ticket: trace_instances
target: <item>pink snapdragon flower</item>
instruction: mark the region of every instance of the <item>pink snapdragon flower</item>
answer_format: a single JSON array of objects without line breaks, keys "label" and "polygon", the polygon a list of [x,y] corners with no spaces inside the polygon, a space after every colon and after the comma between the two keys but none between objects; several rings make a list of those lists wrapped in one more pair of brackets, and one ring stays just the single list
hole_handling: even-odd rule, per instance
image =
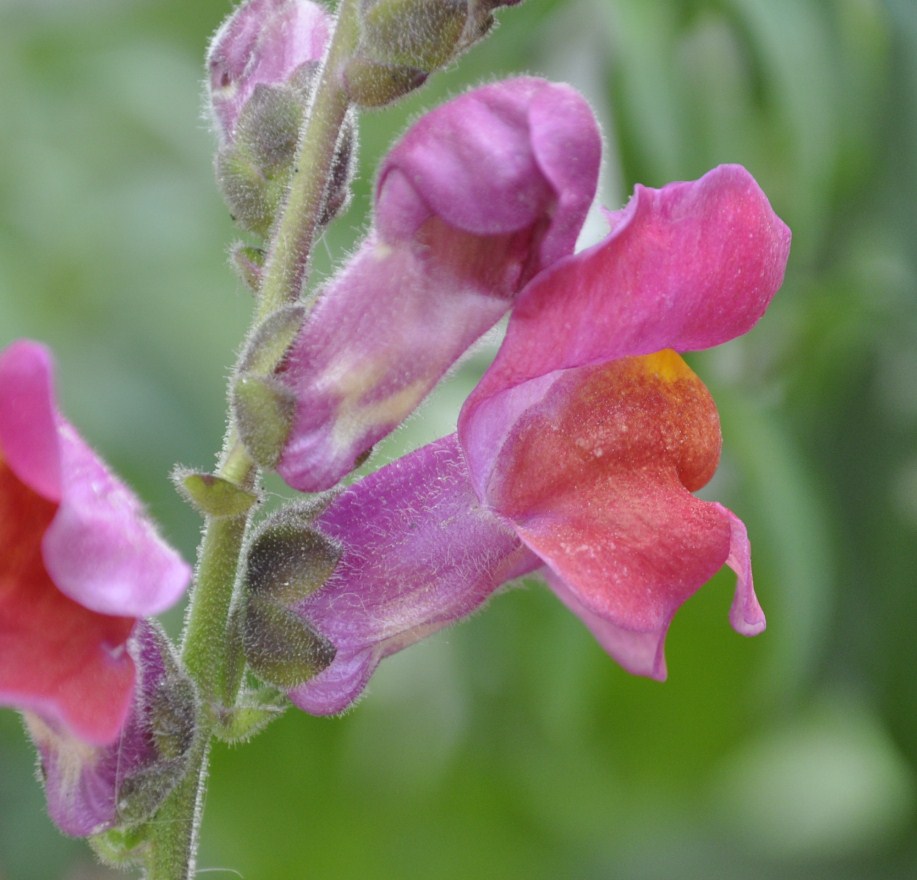
[{"label": "pink snapdragon flower", "polygon": [[310,0],[249,0],[240,5],[221,26],[214,36],[207,53],[209,105],[222,143],[232,142],[240,112],[258,86],[284,84],[291,80],[299,68],[306,64],[316,64],[321,60],[330,39],[333,19],[324,7]]},{"label": "pink snapdragon flower", "polygon": [[190,579],[190,568],[158,535],[131,491],[116,479],[57,411],[53,390],[51,358],[44,346],[22,340],[0,352],[0,703],[32,712],[49,725],[93,747],[111,744],[121,733],[133,699],[136,665],[126,646],[139,618],[163,612],[180,598]]},{"label": "pink snapdragon flower", "polygon": [[593,115],[583,98],[570,88],[534,78],[518,78],[476,89],[425,114],[388,154],[379,173],[373,229],[350,260],[319,293],[279,377],[295,402],[293,423],[277,468],[289,485],[308,492],[327,489],[352,470],[374,445],[407,417],[462,353],[508,310],[517,294],[534,275],[572,252],[580,228],[594,196],[600,159],[600,137]]},{"label": "pink snapdragon flower", "polygon": [[611,234],[594,248],[560,260],[532,280],[518,298],[503,346],[461,411],[458,433],[429,445],[365,478],[338,495],[314,526],[342,547],[342,559],[328,583],[294,609],[337,649],[331,666],[290,693],[295,704],[316,715],[342,711],[359,695],[380,659],[475,611],[503,582],[538,569],[561,600],[584,621],[607,652],[630,672],[665,679],[664,638],[676,610],[725,563],[738,575],[730,622],[740,634],[757,635],[766,624],[752,584],[749,543],[743,523],[722,505],[694,497],[717,467],[721,441],[717,411],[706,388],[676,352],[713,347],[748,331],[759,319],[782,282],[791,236],[751,176],[739,166],[721,166],[695,182],[673,184],[657,190],[640,187],[624,210],[609,215]]}]

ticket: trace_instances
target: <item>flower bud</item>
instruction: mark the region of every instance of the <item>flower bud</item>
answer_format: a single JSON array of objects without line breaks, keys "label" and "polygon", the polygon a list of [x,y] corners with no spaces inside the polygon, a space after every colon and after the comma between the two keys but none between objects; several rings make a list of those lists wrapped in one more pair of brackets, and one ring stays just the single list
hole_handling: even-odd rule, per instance
[{"label": "flower bud", "polygon": [[237,123],[243,108],[259,85],[279,85],[289,83],[301,65],[320,62],[330,38],[332,18],[322,6],[309,0],[249,0],[238,7],[215,34],[207,54],[209,107],[222,144],[231,143],[235,138]]},{"label": "flower bud", "polygon": [[239,114],[234,139],[218,151],[215,164],[218,183],[234,220],[247,230],[266,237],[284,197],[308,100],[307,87],[258,85]]},{"label": "flower bud", "polygon": [[[293,170],[299,139],[315,78],[315,64],[306,64],[299,67],[287,85],[258,85],[239,115],[234,139],[221,147],[216,156],[216,175],[221,191],[233,217],[242,227],[263,237],[267,236],[285,196]],[[355,144],[355,123],[351,114],[345,120],[332,162],[331,172],[326,187],[325,204],[320,223],[325,225],[342,211],[349,199],[350,182],[353,175]]]},{"label": "flower bud", "polygon": [[361,20],[361,33],[357,49],[343,71],[345,89],[355,103],[365,106],[379,106],[397,99],[421,85],[432,72],[446,65],[454,55],[465,28],[469,12],[467,0],[378,0],[364,8]]}]

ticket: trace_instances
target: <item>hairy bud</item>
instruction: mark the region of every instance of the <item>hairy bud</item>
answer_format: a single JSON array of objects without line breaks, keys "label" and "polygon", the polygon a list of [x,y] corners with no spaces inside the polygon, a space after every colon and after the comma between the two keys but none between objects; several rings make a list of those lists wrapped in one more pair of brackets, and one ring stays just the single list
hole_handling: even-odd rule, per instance
[{"label": "hairy bud", "polygon": [[330,38],[332,18],[322,6],[309,0],[249,0],[240,5],[223,24],[214,36],[207,54],[209,108],[222,144],[230,143],[235,139],[237,124],[243,109],[259,85],[281,85],[289,83],[302,65],[313,65],[321,60]]}]

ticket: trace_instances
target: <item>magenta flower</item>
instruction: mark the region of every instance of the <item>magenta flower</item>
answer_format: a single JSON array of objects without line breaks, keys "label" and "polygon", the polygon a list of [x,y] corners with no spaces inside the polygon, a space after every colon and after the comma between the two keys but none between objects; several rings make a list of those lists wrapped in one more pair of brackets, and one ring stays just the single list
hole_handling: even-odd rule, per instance
[{"label": "magenta flower", "polygon": [[194,692],[189,680],[180,673],[168,640],[148,620],[138,621],[127,644],[127,652],[139,671],[128,714],[114,743],[94,747],[27,712],[25,721],[39,752],[50,817],[63,832],[72,836],[93,836],[118,825],[130,825],[150,816],[185,771],[187,753],[194,736],[195,713]]},{"label": "magenta flower", "polygon": [[279,377],[296,403],[293,424],[278,464],[279,473],[295,488],[312,492],[328,488],[356,466],[374,444],[402,422],[458,357],[508,310],[515,296],[539,271],[570,254],[595,191],[600,155],[600,137],[588,104],[570,88],[524,77],[476,89],[424,115],[384,159],[377,184],[374,227],[348,264],[322,289]]},{"label": "magenta flower", "polygon": [[321,5],[310,0],[248,0],[238,7],[223,24],[213,38],[207,56],[210,106],[222,143],[232,142],[240,112],[258,85],[276,85],[289,82],[301,66],[320,62],[330,38],[333,18]]},{"label": "magenta flower", "polygon": [[44,346],[22,340],[0,352],[0,703],[35,713],[49,725],[92,746],[111,744],[120,734],[131,705],[136,669],[126,646],[138,618],[159,613],[178,601],[191,576],[187,565],[159,537],[130,490],[117,480],[57,411],[53,392],[51,358]]},{"label": "magenta flower", "polygon": [[332,665],[289,695],[298,706],[317,714],[340,712],[358,696],[381,658],[474,611],[501,583],[538,568],[563,602],[582,619],[609,653],[632,673],[665,678],[664,638],[676,610],[725,563],[738,574],[730,622],[739,633],[753,636],[766,626],[751,579],[749,543],[742,521],[724,507],[692,495],[710,479],[719,461],[720,433],[717,412],[706,388],[676,352],[715,346],[750,330],[782,282],[791,236],[749,174],[741,167],[724,165],[699,180],[654,190],[640,187],[625,209],[609,216],[613,231],[600,245],[561,260],[533,279],[518,298],[502,348],[461,412],[458,431],[378,471],[341,493],[314,526],[342,546],[342,559],[327,585],[297,605],[296,611],[337,649]]}]

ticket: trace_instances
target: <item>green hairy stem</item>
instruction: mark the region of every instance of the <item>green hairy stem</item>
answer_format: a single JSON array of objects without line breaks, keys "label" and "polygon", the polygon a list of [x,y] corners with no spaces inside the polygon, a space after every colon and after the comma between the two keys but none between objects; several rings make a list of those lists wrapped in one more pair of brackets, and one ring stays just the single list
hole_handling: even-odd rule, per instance
[{"label": "green hairy stem", "polygon": [[[188,880],[195,875],[196,854],[211,740],[220,712],[235,705],[241,684],[243,667],[238,634],[233,632],[233,607],[242,554],[251,520],[249,511],[235,516],[207,516],[182,643],[182,661],[196,684],[202,708],[197,740],[191,755],[189,771],[150,822],[145,856],[146,880]],[[307,279],[310,254],[319,225],[336,146],[350,103],[339,85],[338,72],[353,51],[358,35],[357,0],[341,0],[335,31],[301,136],[287,197],[273,234],[252,326],[256,326],[282,306],[300,300]],[[260,482],[260,471],[242,444],[230,412],[224,446],[216,476],[246,490],[255,490]]]}]

